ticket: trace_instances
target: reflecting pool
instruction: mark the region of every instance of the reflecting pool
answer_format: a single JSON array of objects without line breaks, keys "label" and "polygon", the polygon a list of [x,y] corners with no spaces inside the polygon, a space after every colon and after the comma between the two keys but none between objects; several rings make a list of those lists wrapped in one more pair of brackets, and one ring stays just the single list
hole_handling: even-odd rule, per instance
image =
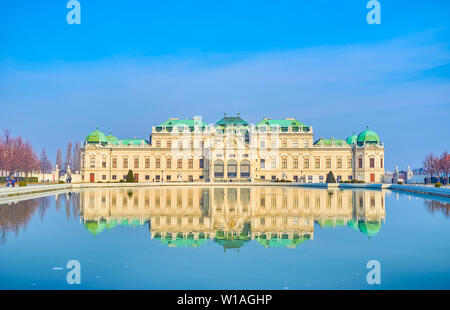
[{"label": "reflecting pool", "polygon": [[[380,190],[333,190],[293,187],[229,187],[175,187],[89,189],[72,192],[62,192],[34,199],[13,198],[12,202],[0,205],[0,289],[450,289],[450,199]],[[368,284],[367,275],[372,269],[366,265],[371,259],[380,262],[379,277],[382,284]],[[66,264],[73,259],[80,263],[80,284],[68,284],[67,277],[73,267]]]}]

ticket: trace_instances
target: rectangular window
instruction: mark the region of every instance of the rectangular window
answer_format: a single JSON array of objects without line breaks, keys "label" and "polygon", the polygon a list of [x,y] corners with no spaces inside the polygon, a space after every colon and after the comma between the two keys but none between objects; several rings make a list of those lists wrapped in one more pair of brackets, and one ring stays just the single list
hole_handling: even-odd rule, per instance
[{"label": "rectangular window", "polygon": [[173,141],[169,140],[167,142],[167,148],[171,148],[172,146],[172,142]]},{"label": "rectangular window", "polygon": [[374,158],[370,158],[370,168],[375,168],[375,159]]},{"label": "rectangular window", "polygon": [[161,162],[160,158],[156,158],[155,161],[155,168],[159,169],[160,167],[161,169]]},{"label": "rectangular window", "polygon": [[276,159],[272,159],[271,162],[271,169],[276,169]]},{"label": "rectangular window", "polygon": [[294,158],[293,161],[293,169],[298,169],[298,158]]},{"label": "rectangular window", "polygon": [[200,169],[203,169],[204,167],[204,159],[203,158],[199,160],[199,165]]},{"label": "rectangular window", "polygon": [[112,161],[112,168],[117,168],[117,158],[113,158]]},{"label": "rectangular window", "polygon": [[128,158],[124,158],[123,161],[123,168],[128,168]]},{"label": "rectangular window", "polygon": [[298,140],[294,140],[293,143],[293,148],[298,148]]},{"label": "rectangular window", "polygon": [[358,168],[362,168],[363,167],[363,163],[362,158],[359,158],[358,161]]},{"label": "rectangular window", "polygon": [[287,158],[282,158],[282,167],[283,169],[287,169]]},{"label": "rectangular window", "polygon": [[309,169],[309,158],[304,158],[304,169]]},{"label": "rectangular window", "polygon": [[170,181],[171,179],[171,175],[167,175],[166,178],[167,181]]},{"label": "rectangular window", "polygon": [[331,158],[327,158],[326,161],[326,169],[331,169]]},{"label": "rectangular window", "polygon": [[139,168],[139,158],[134,158],[134,168]]},{"label": "rectangular window", "polygon": [[272,181],[276,181],[276,176],[274,175],[271,176]]},{"label": "rectangular window", "polygon": [[193,169],[193,159],[191,158],[189,159],[188,160],[188,169]]},{"label": "rectangular window", "polygon": [[271,143],[271,148],[276,148],[276,141],[272,140]]},{"label": "rectangular window", "polygon": [[150,175],[145,175],[145,180],[150,180]]},{"label": "rectangular window", "polygon": [[260,162],[260,168],[263,169],[265,168],[265,159],[261,159]]},{"label": "rectangular window", "polygon": [[309,147],[309,141],[308,140],[304,140],[304,147]]},{"label": "rectangular window", "polygon": [[177,160],[177,169],[182,169],[182,159],[181,158]]},{"label": "rectangular window", "polygon": [[337,158],[337,167],[338,169],[342,169],[342,158],[338,157],[340,158]]},{"label": "rectangular window", "polygon": [[102,175],[102,180],[106,180],[106,175]]},{"label": "rectangular window", "polygon": [[102,168],[106,168],[106,158],[103,158],[102,161]]},{"label": "rectangular window", "polygon": [[158,140],[156,142],[156,147],[159,148],[161,147],[161,142],[162,141]]},{"label": "rectangular window", "polygon": [[320,169],[320,158],[315,158],[315,169]]},{"label": "rectangular window", "polygon": [[261,180],[264,180],[265,178],[265,176],[263,175],[261,175]]},{"label": "rectangular window", "polygon": [[91,157],[90,160],[90,167],[93,168],[95,167],[95,157]]},{"label": "rectangular window", "polygon": [[383,168],[383,158],[381,158],[380,161],[380,167]]},{"label": "rectangular window", "polygon": [[265,147],[265,141],[260,141],[260,147],[263,148]]},{"label": "rectangular window", "polygon": [[148,169],[150,168],[150,158],[146,157],[148,158],[145,158],[145,168]]},{"label": "rectangular window", "polygon": [[117,175],[112,175],[112,179],[115,180],[117,179]]},{"label": "rectangular window", "polygon": [[347,167],[348,168],[352,168],[352,158],[348,158]]},{"label": "rectangular window", "polygon": [[282,148],[287,148],[287,140],[283,140],[282,143]]},{"label": "rectangular window", "polygon": [[166,161],[166,169],[170,169],[171,167],[171,158],[167,158]]}]

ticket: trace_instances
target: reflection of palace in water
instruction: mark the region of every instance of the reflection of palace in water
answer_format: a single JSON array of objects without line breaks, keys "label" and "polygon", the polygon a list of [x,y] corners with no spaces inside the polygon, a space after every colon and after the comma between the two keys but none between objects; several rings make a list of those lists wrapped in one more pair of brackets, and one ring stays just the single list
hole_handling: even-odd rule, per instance
[{"label": "reflection of palace in water", "polygon": [[80,193],[81,213],[86,228],[95,235],[106,229],[119,225],[137,226],[149,223],[151,237],[171,246],[199,246],[208,239],[218,242],[225,248],[239,248],[250,240],[256,240],[266,247],[277,246],[295,247],[303,242],[314,238],[314,223],[324,227],[346,226],[359,231],[369,236],[377,235],[385,218],[385,194],[381,191],[346,191],[303,188],[255,187],[158,187],[160,188],[85,190]]}]

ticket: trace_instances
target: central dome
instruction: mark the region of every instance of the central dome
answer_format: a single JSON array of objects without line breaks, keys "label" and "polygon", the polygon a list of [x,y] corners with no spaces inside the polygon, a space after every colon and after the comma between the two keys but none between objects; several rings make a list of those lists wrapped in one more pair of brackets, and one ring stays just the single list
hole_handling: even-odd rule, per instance
[{"label": "central dome", "polygon": [[102,132],[98,130],[98,127],[96,127],[96,130],[90,133],[86,138],[86,142],[92,144],[96,143],[107,144],[108,142],[106,135]]},{"label": "central dome", "polygon": [[367,126],[366,130],[360,133],[357,138],[357,144],[359,145],[363,145],[364,143],[369,144],[376,144],[380,143],[380,139],[377,133],[376,133],[368,128],[370,127]]}]

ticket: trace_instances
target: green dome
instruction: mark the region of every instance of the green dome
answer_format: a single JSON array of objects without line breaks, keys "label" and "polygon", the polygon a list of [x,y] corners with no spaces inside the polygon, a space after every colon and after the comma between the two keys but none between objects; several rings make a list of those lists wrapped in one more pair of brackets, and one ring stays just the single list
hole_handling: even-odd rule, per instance
[{"label": "green dome", "polygon": [[106,138],[109,143],[112,144],[117,145],[119,144],[119,140],[118,138],[114,136],[110,133]]},{"label": "green dome", "polygon": [[85,224],[85,228],[93,235],[95,236],[105,229],[106,226],[105,223],[101,222],[91,221],[87,221]]},{"label": "green dome", "polygon": [[350,136],[346,139],[346,143],[350,145],[353,145],[357,143],[357,139],[358,137],[355,132],[352,133],[354,134]]},{"label": "green dome", "polygon": [[358,226],[359,230],[363,233],[369,236],[374,236],[378,234],[381,228],[381,224],[379,222],[375,221],[371,221],[367,222],[367,223],[363,221],[359,221]]},{"label": "green dome", "polygon": [[364,143],[371,144],[378,144],[380,141],[378,134],[371,130],[370,130],[368,126],[365,131],[362,132],[358,135],[357,140],[358,145],[363,145]]},{"label": "green dome", "polygon": [[108,141],[106,135],[102,132],[98,130],[98,127],[96,127],[96,130],[90,133],[85,139],[87,143],[96,143],[107,144]]}]

